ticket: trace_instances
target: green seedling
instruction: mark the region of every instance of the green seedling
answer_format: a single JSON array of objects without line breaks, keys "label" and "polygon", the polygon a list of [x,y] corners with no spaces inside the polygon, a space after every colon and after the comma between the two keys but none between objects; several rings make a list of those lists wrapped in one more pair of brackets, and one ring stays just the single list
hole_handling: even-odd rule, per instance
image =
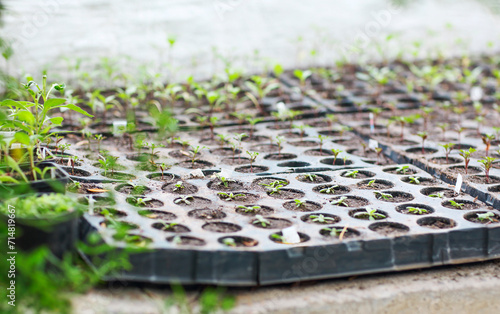
[{"label": "green seedling", "polygon": [[253,152],[247,151],[245,152],[249,155],[250,159],[250,170],[252,174],[253,172],[253,164],[259,154],[258,152]]},{"label": "green seedling", "polygon": [[379,219],[383,219],[387,217],[379,212],[378,214],[376,209],[373,209],[365,208],[365,211],[358,212],[354,214],[355,219],[356,218],[360,218],[369,217],[367,218],[371,221]]},{"label": "green seedling", "polygon": [[240,205],[236,207],[239,209],[244,209],[242,210],[246,213],[255,213],[262,209],[261,208],[260,206],[248,206]]},{"label": "green seedling", "polygon": [[335,222],[335,219],[330,217],[327,217],[322,214],[318,214],[320,215],[310,215],[309,217],[313,223],[314,222],[320,223],[322,224],[331,223]]},{"label": "green seedling", "polygon": [[417,184],[418,186],[421,182],[420,183],[420,178],[418,177],[410,177],[408,178],[410,183],[413,184]]},{"label": "green seedling", "polygon": [[330,139],[330,137],[329,136],[325,136],[320,134],[318,136],[320,146],[319,151],[320,151],[320,155],[322,155],[323,145],[325,140],[326,141]]},{"label": "green seedling", "polygon": [[372,179],[374,180],[370,180],[367,184],[367,187],[371,187],[376,181],[376,179]]},{"label": "green seedling", "polygon": [[232,182],[236,182],[236,181],[229,178],[223,177],[218,174],[215,174],[216,177],[220,182],[217,184],[222,185],[227,188],[229,187],[229,183]]},{"label": "green seedling", "polygon": [[173,190],[174,192],[183,190],[185,187],[183,182],[182,181],[178,181],[174,184],[174,188]]},{"label": "green seedling", "polygon": [[380,199],[389,200],[393,198],[394,197],[390,194],[377,191],[374,192],[374,193],[377,199]]},{"label": "green seedling", "polygon": [[339,149],[331,149],[332,153],[334,156],[333,166],[334,165],[336,165],[336,162],[338,155],[343,151]]},{"label": "green seedling", "polygon": [[293,71],[294,76],[300,81],[300,86],[303,87],[305,86],[306,81],[312,74],[312,72],[308,70],[303,71],[299,69],[297,69]]},{"label": "green seedling", "polygon": [[239,197],[246,198],[246,195],[241,193],[235,194],[231,193],[233,192],[227,193],[223,192],[219,192],[218,194],[223,200],[228,201],[232,201]]},{"label": "green seedling", "polygon": [[491,212],[486,212],[488,213],[477,213],[477,219],[482,222],[486,220],[489,222],[498,222],[498,220],[494,218],[495,216],[495,214]]},{"label": "green seedling", "polygon": [[449,161],[449,155],[454,146],[454,144],[452,143],[448,143],[446,144],[438,144],[441,146],[445,149],[446,162],[448,165]]},{"label": "green seedling", "polygon": [[164,231],[175,231],[175,227],[179,224],[174,222],[172,223],[170,223],[162,222],[163,226],[161,230]]},{"label": "green seedling", "polygon": [[306,202],[304,201],[298,200],[300,199],[295,199],[294,201],[297,208],[298,208],[302,207],[306,205]]},{"label": "green seedling", "polygon": [[413,214],[420,215],[427,214],[428,212],[429,211],[423,208],[417,207],[407,207],[408,211]]},{"label": "green seedling", "polygon": [[309,179],[312,182],[314,182],[317,177],[317,175],[316,174],[306,173],[308,174],[304,174],[303,176],[305,179]]},{"label": "green seedling", "polygon": [[190,195],[186,195],[188,196],[180,196],[178,199],[174,200],[175,205],[176,204],[183,203],[190,206],[191,202],[190,200],[194,200],[194,197]]},{"label": "green seedling", "polygon": [[328,232],[330,236],[335,237],[339,237],[340,240],[341,235],[347,230],[346,228],[342,229],[338,229],[334,227],[330,228],[326,227],[326,228],[321,229],[324,230]]},{"label": "green seedling", "polygon": [[277,234],[273,234],[272,233],[271,238],[277,240],[275,241],[285,243],[285,237],[281,235]]},{"label": "green seedling", "polygon": [[497,158],[489,157],[482,157],[484,158],[477,161],[480,163],[481,163],[485,172],[485,176],[487,184],[491,183],[490,182],[490,177],[489,175],[491,167],[492,169],[493,163],[493,162],[497,160]]},{"label": "green seedling", "polygon": [[490,156],[489,155],[489,151],[491,146],[491,142],[495,139],[495,136],[492,134],[486,134],[482,136],[482,140],[483,142],[486,146],[485,150],[486,154],[486,157]]},{"label": "green seedling", "polygon": [[450,205],[458,209],[462,209],[464,205],[463,203],[459,203],[453,200],[450,200],[448,201]]},{"label": "green seedling", "polygon": [[191,158],[192,166],[194,167],[195,162],[197,161],[197,157],[200,153],[202,150],[208,148],[205,146],[201,147],[199,146],[193,147],[195,146],[191,146]]},{"label": "green seedling", "polygon": [[471,156],[471,155],[477,150],[473,148],[469,148],[469,150],[460,150],[459,156],[460,154],[464,160],[465,172],[467,175],[468,171],[468,168]]},{"label": "green seedling", "polygon": [[276,142],[278,146],[278,154],[279,158],[281,156],[282,144],[284,142],[285,138],[284,136],[276,136]]},{"label": "green seedling", "polygon": [[349,199],[345,196],[341,196],[340,198],[336,199],[330,201],[330,204],[334,205],[341,206],[349,207],[349,205],[346,200]]},{"label": "green seedling", "polygon": [[425,149],[424,145],[425,141],[428,137],[428,134],[425,130],[424,132],[420,132],[416,134],[422,139],[422,144],[421,148],[422,150],[422,154],[425,154]]},{"label": "green seedling", "polygon": [[232,238],[224,238],[222,241],[224,245],[232,247],[236,247],[237,245],[234,239]]},{"label": "green seedling", "polygon": [[163,182],[164,178],[164,171],[170,167],[168,166],[164,163],[162,163],[158,166],[161,172],[161,179]]},{"label": "green seedling", "polygon": [[334,185],[330,187],[329,187],[319,190],[320,193],[329,194],[335,194],[335,188],[336,188],[340,187],[338,185]]},{"label": "green seedling", "polygon": [[265,228],[271,225],[270,221],[266,219],[261,215],[257,215],[255,216],[256,220],[253,221],[252,224],[259,224],[263,227]]},{"label": "green seedling", "polygon": [[111,170],[111,173],[114,174],[114,170],[117,164],[117,161],[118,157],[110,156],[109,155],[105,157],[103,156],[99,157],[102,158],[97,161],[101,164],[101,166],[104,170],[104,175],[107,175],[108,171]]},{"label": "green seedling", "polygon": [[288,184],[288,182],[286,181],[280,180],[276,180],[272,182],[267,184],[265,183],[259,183],[259,185],[263,186],[267,188],[267,187],[271,187],[284,186]]},{"label": "green seedling", "polygon": [[106,137],[105,137],[101,134],[98,134],[94,135],[94,137],[97,142],[97,146],[98,148],[97,152],[100,152],[101,150],[101,144],[102,140],[106,139]]},{"label": "green seedling", "polygon": [[152,199],[153,198],[149,198],[133,197],[133,196],[129,198],[129,199],[132,204],[136,206],[141,207],[147,206],[147,202],[151,201]]},{"label": "green seedling", "polygon": [[449,126],[449,124],[447,123],[441,123],[437,125],[441,130],[442,132],[442,141],[445,141],[445,135],[446,131]]},{"label": "green seedling", "polygon": [[356,178],[359,172],[358,170],[352,170],[347,172],[343,175],[346,177]]},{"label": "green seedling", "polygon": [[444,198],[444,192],[437,192],[435,193],[427,195],[430,197],[437,198]]},{"label": "green seedling", "polygon": [[396,168],[396,173],[405,174],[410,170],[410,167],[407,165],[403,165],[405,166],[400,166]]}]

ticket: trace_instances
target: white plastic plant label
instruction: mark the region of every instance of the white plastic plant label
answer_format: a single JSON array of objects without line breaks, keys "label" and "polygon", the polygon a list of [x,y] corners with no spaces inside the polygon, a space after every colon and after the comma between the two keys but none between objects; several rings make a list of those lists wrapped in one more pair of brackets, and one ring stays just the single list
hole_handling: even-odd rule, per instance
[{"label": "white plastic plant label", "polygon": [[462,175],[460,174],[458,174],[456,183],[455,188],[455,192],[456,194],[460,194],[463,181]]},{"label": "white plastic plant label", "polygon": [[470,97],[471,101],[476,102],[480,101],[483,96],[483,89],[479,86],[474,86],[476,87],[472,87],[470,93]]},{"label": "white plastic plant label", "polygon": [[116,136],[120,136],[124,134],[127,128],[127,121],[125,120],[115,120],[117,121],[113,121],[113,135]]},{"label": "white plastic plant label", "polygon": [[370,139],[369,140],[369,148],[375,150],[377,147],[378,149],[378,142],[376,140]]},{"label": "white plastic plant label", "polygon": [[282,230],[283,239],[285,243],[293,244],[300,243],[300,237],[295,227],[296,226],[292,226]]}]

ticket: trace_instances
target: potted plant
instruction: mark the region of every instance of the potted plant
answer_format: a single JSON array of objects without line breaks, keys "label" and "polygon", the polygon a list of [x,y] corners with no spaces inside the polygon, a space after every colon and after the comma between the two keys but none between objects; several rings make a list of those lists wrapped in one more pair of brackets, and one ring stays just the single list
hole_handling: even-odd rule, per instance
[{"label": "potted plant", "polygon": [[80,217],[83,211],[82,205],[78,203],[75,199],[63,194],[55,193],[49,194],[31,194],[31,195],[6,199],[0,204],[0,218],[11,227],[13,241],[13,248],[18,248],[24,250],[31,250],[43,245],[47,245],[55,255],[61,257],[65,251],[71,250],[78,238],[78,226]]}]

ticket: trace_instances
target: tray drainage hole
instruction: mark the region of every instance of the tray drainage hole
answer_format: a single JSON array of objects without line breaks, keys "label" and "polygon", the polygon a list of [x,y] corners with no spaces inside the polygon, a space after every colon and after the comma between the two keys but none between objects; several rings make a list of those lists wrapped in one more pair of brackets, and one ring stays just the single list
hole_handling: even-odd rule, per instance
[{"label": "tray drainage hole", "polygon": [[207,243],[203,240],[198,238],[187,236],[183,236],[177,235],[179,236],[172,236],[167,238],[166,240],[177,245],[194,246],[203,246]]},{"label": "tray drainage hole", "polygon": [[280,218],[264,217],[257,215],[256,215],[255,219],[251,221],[252,226],[260,228],[271,229],[281,229],[286,228],[292,226],[292,222],[286,219]]},{"label": "tray drainage hole", "polygon": [[331,205],[342,207],[360,207],[368,205],[370,202],[366,199],[361,197],[355,196],[345,195],[347,196],[340,196],[330,199],[329,201]]},{"label": "tray drainage hole", "polygon": [[380,220],[385,219],[389,217],[387,213],[383,211],[374,209],[366,208],[359,208],[361,209],[356,209],[349,211],[349,215],[354,218],[364,220]]},{"label": "tray drainage hole", "polygon": [[452,199],[450,200],[446,200],[441,203],[444,207],[457,210],[470,210],[477,209],[481,206],[471,201],[465,200],[456,199]]},{"label": "tray drainage hole", "polygon": [[[360,232],[352,228],[344,228],[346,227],[344,226],[330,226],[322,228],[319,232],[319,234],[324,235],[322,236],[329,237],[338,238],[343,234],[343,235],[342,239],[349,238],[354,238],[360,236]],[[345,232],[343,233],[344,230],[345,229]]]},{"label": "tray drainage hole", "polygon": [[341,221],[341,218],[337,216],[331,214],[323,213],[314,213],[316,214],[311,214],[305,215],[301,217],[301,220],[308,223],[323,224],[332,224],[337,223]]},{"label": "tray drainage hole", "polygon": [[222,222],[211,222],[213,223],[208,223],[202,226],[203,229],[208,231],[220,233],[231,233],[240,231],[242,228],[238,225],[230,223]]},{"label": "tray drainage hole", "polygon": [[376,179],[368,179],[357,183],[357,187],[361,189],[381,190],[385,189],[389,189],[394,187],[394,184],[391,182],[386,180]]},{"label": "tray drainage hole", "polygon": [[304,212],[308,212],[317,211],[321,209],[323,207],[318,203],[310,201],[305,201],[297,199],[296,200],[290,201],[283,204],[283,207],[288,210],[295,211]]},{"label": "tray drainage hole", "polygon": [[447,229],[452,228],[456,226],[456,222],[455,221],[448,218],[442,217],[427,217],[417,220],[417,224],[423,227],[435,229]]},{"label": "tray drainage hole", "polygon": [[289,167],[293,168],[304,167],[310,166],[310,163],[298,161],[288,161],[290,162],[285,162],[277,164],[277,166],[282,167]]},{"label": "tray drainage hole", "polygon": [[186,232],[190,232],[189,228],[183,225],[173,222],[160,222],[152,224],[152,227],[159,230],[167,232],[182,233]]},{"label": "tray drainage hole", "polygon": [[415,215],[426,215],[434,213],[435,211],[433,208],[427,205],[419,204],[404,204],[396,207],[396,211],[404,214]]},{"label": "tray drainage hole", "polygon": [[344,166],[350,165],[354,163],[351,160],[347,159],[345,160],[339,156],[337,159],[333,158],[325,158],[319,161],[322,163],[327,165]]},{"label": "tray drainage hole", "polygon": [[428,188],[424,188],[420,190],[420,193],[427,196],[435,198],[452,198],[454,195],[454,191],[451,189],[435,187],[430,187]]},{"label": "tray drainage hole", "polygon": [[329,176],[321,174],[309,173],[305,173],[307,174],[302,174],[296,177],[297,180],[301,182],[306,183],[314,184],[331,182],[332,178]]},{"label": "tray drainage hole", "polygon": [[500,222],[500,216],[497,214],[493,212],[489,211],[478,211],[476,212],[471,212],[464,215],[464,218],[469,221],[476,223],[483,224],[491,224]]},{"label": "tray drainage hole", "polygon": [[222,219],[226,217],[226,215],[222,210],[214,209],[197,209],[190,211],[188,214],[188,216],[193,218],[205,220],[211,220]]},{"label": "tray drainage hole", "polygon": [[349,193],[351,191],[348,187],[340,185],[331,184],[328,184],[324,185],[319,185],[313,188],[313,191],[317,193],[331,195],[336,195]]},{"label": "tray drainage hole", "polygon": [[158,210],[141,210],[137,212],[140,214],[138,215],[151,219],[158,219],[167,221],[176,219],[178,217],[174,214],[169,212]]},{"label": "tray drainage hole", "polygon": [[[284,240],[282,232],[278,232],[270,235],[269,238],[272,241],[281,244],[290,244],[285,242],[284,241]],[[310,240],[310,237],[304,233],[298,232],[299,237],[300,239],[300,243],[306,242]]]},{"label": "tray drainage hole", "polygon": [[400,223],[390,222],[377,222],[379,223],[374,223],[369,226],[368,228],[373,231],[383,235],[396,235],[406,233],[411,229],[405,225]]},{"label": "tray drainage hole", "polygon": [[234,236],[230,237],[222,237],[218,239],[218,242],[224,245],[224,246],[233,247],[254,247],[258,245],[258,241],[248,237],[237,236]]}]

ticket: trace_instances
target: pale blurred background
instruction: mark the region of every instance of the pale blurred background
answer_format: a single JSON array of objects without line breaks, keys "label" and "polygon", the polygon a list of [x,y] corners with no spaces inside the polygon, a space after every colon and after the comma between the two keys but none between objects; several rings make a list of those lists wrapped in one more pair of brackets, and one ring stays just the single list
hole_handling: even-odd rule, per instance
[{"label": "pale blurred background", "polygon": [[[145,2],[132,0],[5,0],[4,4],[7,8],[1,35],[12,42],[15,52],[7,63],[3,59],[1,66],[13,75],[28,74],[36,75],[45,69],[55,76],[68,76],[68,65],[75,66],[76,60],[81,59],[81,69],[90,68],[99,64],[105,56],[132,74],[141,64],[168,77],[167,80],[181,80],[191,73],[201,79],[223,69],[225,60],[253,72],[262,70],[265,65],[278,62],[287,68],[332,64],[344,56],[359,61],[358,49],[363,51],[362,61],[367,55],[371,58],[392,57],[402,52],[408,57],[422,57],[429,51],[447,56],[471,52],[493,52],[499,49],[500,29],[499,1],[477,0],[360,1],[344,0],[252,0],[150,0]],[[170,50],[167,38],[176,40]]]}]

